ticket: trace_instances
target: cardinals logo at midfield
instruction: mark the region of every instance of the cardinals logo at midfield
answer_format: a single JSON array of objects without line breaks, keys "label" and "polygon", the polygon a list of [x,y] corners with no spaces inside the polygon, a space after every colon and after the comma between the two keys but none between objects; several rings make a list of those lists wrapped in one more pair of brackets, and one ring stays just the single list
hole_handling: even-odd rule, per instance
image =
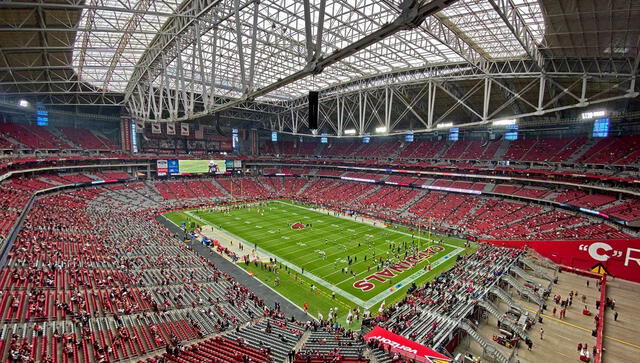
[{"label": "cardinals logo at midfield", "polygon": [[293,229],[298,229],[296,230],[304,229],[306,226],[300,222],[297,222],[291,225],[292,230]]}]

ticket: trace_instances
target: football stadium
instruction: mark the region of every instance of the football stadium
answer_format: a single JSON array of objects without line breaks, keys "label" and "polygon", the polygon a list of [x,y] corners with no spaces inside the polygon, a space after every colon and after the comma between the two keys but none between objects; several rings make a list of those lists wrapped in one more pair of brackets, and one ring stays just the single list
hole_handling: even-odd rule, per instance
[{"label": "football stadium", "polygon": [[130,0],[8,0],[0,2],[0,358],[2,362],[35,363],[141,362],[148,363],[565,363],[569,362],[624,363],[640,361],[640,317],[634,304],[640,299],[640,31],[640,0],[249,0]]}]

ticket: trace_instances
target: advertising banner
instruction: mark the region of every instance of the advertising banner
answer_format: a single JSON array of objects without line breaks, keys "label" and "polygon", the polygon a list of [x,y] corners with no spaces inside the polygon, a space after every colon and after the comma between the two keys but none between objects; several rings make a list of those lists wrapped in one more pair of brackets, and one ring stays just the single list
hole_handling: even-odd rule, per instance
[{"label": "advertising banner", "polygon": [[168,169],[169,174],[174,175],[179,174],[179,167],[178,160],[174,159],[172,159],[167,161]]},{"label": "advertising banner", "polygon": [[168,164],[167,160],[157,160],[157,175],[160,176],[166,176],[168,172]]},{"label": "advertising banner", "polygon": [[515,248],[528,247],[556,263],[601,274],[605,273],[615,277],[631,281],[640,282],[640,239],[631,239],[627,240],[558,240],[554,241],[538,240],[530,240],[526,241],[518,240],[505,241],[489,240],[483,240],[496,245]]},{"label": "advertising banner", "polygon": [[152,123],[151,126],[152,134],[161,134],[161,125],[158,123]]},{"label": "advertising banner", "polygon": [[175,125],[174,123],[168,123],[166,124],[167,130],[167,135],[174,135],[176,134]]},{"label": "advertising banner", "polygon": [[419,344],[404,337],[391,332],[378,326],[364,336],[365,341],[376,340],[381,344],[384,350],[389,350],[409,358],[414,359],[419,362],[434,363],[442,363],[451,362],[451,359],[439,353],[432,349]]}]

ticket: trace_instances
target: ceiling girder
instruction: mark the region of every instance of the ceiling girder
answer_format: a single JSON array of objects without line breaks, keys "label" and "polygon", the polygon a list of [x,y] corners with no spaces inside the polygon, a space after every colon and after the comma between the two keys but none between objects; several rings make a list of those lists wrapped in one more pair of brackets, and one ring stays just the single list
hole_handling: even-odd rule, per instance
[{"label": "ceiling girder", "polygon": [[[412,78],[406,75],[401,83],[396,76],[395,81],[368,87],[354,88],[340,92],[333,92],[320,98],[320,113],[332,115],[324,108],[333,108],[335,100],[343,104],[338,108],[345,109],[358,105],[361,113],[378,113],[392,116],[387,125],[389,134],[403,134],[407,128],[395,129],[402,119],[406,120],[407,114],[412,114],[424,127],[414,128],[413,132],[428,132],[438,130],[438,123],[448,121],[447,117],[460,105],[474,115],[467,121],[454,123],[455,127],[465,127],[489,124],[493,121],[507,116],[515,118],[536,117],[565,110],[584,107],[606,102],[637,97],[637,93],[629,90],[635,75],[631,73],[585,73],[577,71],[592,69],[610,69],[609,65],[589,65],[584,62],[573,63],[567,60],[560,66],[553,68],[558,72],[545,72],[535,71],[536,65],[529,67],[522,65],[491,65],[488,69],[500,70],[511,69],[521,71],[508,74],[501,71],[487,74],[470,68],[465,75],[463,71],[454,79],[447,75],[425,78]],[[365,103],[354,101],[366,94],[369,98],[379,97],[383,98],[388,97],[389,93],[403,105],[402,112],[396,108],[392,109],[392,102],[385,102],[382,110]],[[336,118],[326,118],[326,123],[336,130],[336,136],[344,136],[344,130],[347,126],[343,115]],[[289,103],[289,108],[282,111],[281,115],[294,114],[300,110],[306,110],[307,106],[302,99]],[[473,81],[473,87],[468,86],[465,94],[455,91],[445,84],[457,81]],[[438,110],[434,101],[436,87],[440,97],[448,98],[454,104],[446,110]],[[526,99],[525,95],[535,90],[542,95],[555,95],[548,98],[541,97],[538,103]],[[589,88],[593,85],[601,86],[603,83],[609,85],[598,92],[588,94],[580,93],[580,89]],[[483,100],[483,108],[480,112],[471,101],[473,94]],[[310,136],[316,136],[306,131],[289,129],[283,131]],[[631,71],[632,65],[620,63],[616,69]],[[516,101],[520,101],[517,108],[504,113],[505,108],[511,105]],[[504,91],[502,94],[490,91],[492,83]],[[353,118],[362,117],[357,107]],[[417,104],[426,105],[426,109],[416,108]],[[564,67],[570,64],[574,65],[573,69]],[[368,131],[359,129],[359,135]],[[560,87],[562,92],[554,92]]]},{"label": "ceiling girder", "polygon": [[[378,42],[383,39],[398,32],[398,31],[417,27],[423,22],[425,18],[441,10],[455,1],[447,0],[435,0],[427,1],[405,0],[402,4],[402,11],[395,21],[384,25],[377,30],[342,48],[330,54],[314,60],[312,66],[307,66],[266,86],[253,90],[243,90],[242,96],[214,106],[199,112],[195,112],[190,116],[186,109],[180,116],[174,113],[169,121],[178,121],[222,111],[262,96],[314,73],[320,72],[327,67],[354,54],[358,51]],[[138,63],[125,93],[125,103],[135,93],[145,93],[150,89],[139,82],[152,69],[151,64],[156,58],[143,56]],[[132,115],[139,118],[144,118],[144,104],[134,104],[128,103],[128,107]],[[163,44],[165,47],[175,43],[176,39],[169,39]],[[152,42],[150,49],[165,49]],[[239,0],[237,0],[236,6],[232,8],[237,13],[240,7]],[[159,72],[164,72],[164,67],[159,67]],[[184,26],[189,27],[191,23]],[[243,67],[243,62],[239,65]]]}]

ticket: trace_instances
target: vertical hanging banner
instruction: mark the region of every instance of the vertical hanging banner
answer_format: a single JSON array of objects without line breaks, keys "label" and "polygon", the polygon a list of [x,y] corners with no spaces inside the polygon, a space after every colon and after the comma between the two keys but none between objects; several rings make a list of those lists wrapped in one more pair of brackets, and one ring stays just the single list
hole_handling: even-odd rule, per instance
[{"label": "vertical hanging banner", "polygon": [[180,134],[183,136],[189,136],[189,124],[187,123],[181,123],[180,126]]},{"label": "vertical hanging banner", "polygon": [[130,146],[130,151],[134,153],[136,153],[140,150],[138,150],[137,135],[137,124],[134,120],[130,120],[130,123],[129,128],[131,129],[130,136],[131,141]]},{"label": "vertical hanging banner", "polygon": [[121,130],[121,140],[122,150],[126,151],[130,151],[131,150],[131,146],[130,141],[131,141],[130,134],[130,125],[129,127],[130,120],[128,117],[124,116],[121,119],[120,132]]},{"label": "vertical hanging banner", "polygon": [[160,134],[162,133],[161,129],[161,125],[158,123],[152,123],[151,126],[152,134]]},{"label": "vertical hanging banner", "polygon": [[167,135],[175,135],[176,133],[175,127],[175,123],[167,123],[166,125],[167,131]]},{"label": "vertical hanging banner", "polygon": [[195,139],[204,139],[204,125],[197,123],[196,122],[194,134]]},{"label": "vertical hanging banner", "polygon": [[135,122],[136,128],[136,132],[138,133],[142,133],[144,130],[144,121],[137,121]]}]

